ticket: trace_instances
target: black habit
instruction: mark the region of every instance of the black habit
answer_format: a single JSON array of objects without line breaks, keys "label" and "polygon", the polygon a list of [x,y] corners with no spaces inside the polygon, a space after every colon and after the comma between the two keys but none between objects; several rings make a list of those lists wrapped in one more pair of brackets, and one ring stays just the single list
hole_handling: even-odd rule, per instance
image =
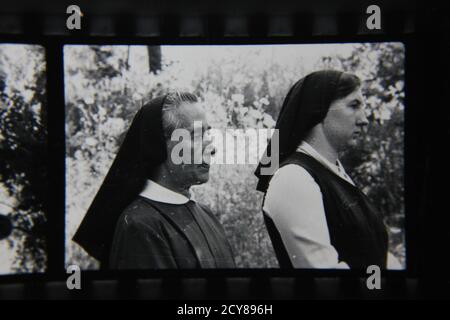
[{"label": "black habit", "polygon": [[[282,163],[280,167],[290,164],[294,164],[302,167],[311,175],[320,188],[322,195],[328,229],[331,243],[338,253],[339,257],[339,262],[343,261],[352,269],[360,269],[364,270],[371,265],[376,265],[386,270],[388,245],[388,236],[386,228],[378,211],[365,194],[356,187],[338,176],[312,157],[301,152],[295,152]],[[272,220],[268,215],[264,213],[264,219],[281,268],[293,268],[289,255],[283,243],[282,238]]]},{"label": "black habit", "polygon": [[222,268],[234,268],[235,266],[231,249],[227,241],[221,225],[207,208],[191,200],[184,204],[172,204],[159,202],[140,196],[129,205],[118,220],[111,251],[110,260],[110,269],[163,269]]}]

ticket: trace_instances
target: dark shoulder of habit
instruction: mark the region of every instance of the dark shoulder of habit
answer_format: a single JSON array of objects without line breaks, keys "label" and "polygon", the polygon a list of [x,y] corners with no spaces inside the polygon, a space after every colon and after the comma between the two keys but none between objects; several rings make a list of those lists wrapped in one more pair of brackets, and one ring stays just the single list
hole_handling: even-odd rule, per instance
[{"label": "dark shoulder of habit", "polygon": [[231,248],[226,238],[223,228],[211,212],[204,206],[192,201],[185,204],[168,204],[155,201],[139,196],[124,210],[117,223],[110,254],[109,269],[183,269],[206,268],[234,268],[235,265]]}]

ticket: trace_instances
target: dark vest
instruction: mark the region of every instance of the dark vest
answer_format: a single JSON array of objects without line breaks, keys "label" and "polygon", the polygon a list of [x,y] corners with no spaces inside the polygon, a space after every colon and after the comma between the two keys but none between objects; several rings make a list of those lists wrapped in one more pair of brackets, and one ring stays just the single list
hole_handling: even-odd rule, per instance
[{"label": "dark vest", "polygon": [[[379,265],[383,270],[386,266],[388,243],[388,237],[386,228],[379,213],[364,193],[354,186],[341,178],[313,158],[303,153],[296,152],[281,163],[280,168],[289,164],[294,164],[303,167],[314,179],[319,186],[322,194],[331,243],[338,252],[339,260],[347,263],[351,269],[365,269],[370,265]],[[283,244],[281,237],[272,220],[268,215],[264,214],[264,219],[281,268],[293,268],[287,251]]]}]

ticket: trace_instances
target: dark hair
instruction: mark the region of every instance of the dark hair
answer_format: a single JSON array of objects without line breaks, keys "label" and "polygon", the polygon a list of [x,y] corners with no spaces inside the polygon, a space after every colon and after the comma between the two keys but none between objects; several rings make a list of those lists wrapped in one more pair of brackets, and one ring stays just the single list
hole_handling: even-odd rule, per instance
[{"label": "dark hair", "polygon": [[331,99],[331,103],[337,100],[345,97],[353,92],[361,86],[361,81],[359,77],[353,74],[347,73],[342,73],[339,78],[335,91]]}]

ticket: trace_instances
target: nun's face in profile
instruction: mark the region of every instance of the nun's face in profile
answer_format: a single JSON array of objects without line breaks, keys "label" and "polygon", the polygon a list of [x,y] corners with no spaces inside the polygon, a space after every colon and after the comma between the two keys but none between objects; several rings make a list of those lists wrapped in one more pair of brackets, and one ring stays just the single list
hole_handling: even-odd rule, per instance
[{"label": "nun's face in profile", "polygon": [[[209,178],[209,161],[211,156],[215,151],[212,141],[208,135],[209,125],[204,112],[197,103],[185,103],[179,107],[181,115],[180,118],[182,129],[185,129],[184,133],[189,133],[188,138],[184,137],[167,142],[169,158],[166,162],[167,167],[172,176],[172,180],[180,186],[189,187],[193,185],[201,184],[207,182]],[[180,158],[176,159],[178,155],[187,155],[190,154],[190,156],[181,159],[183,161],[180,163]]]},{"label": "nun's face in profile", "polygon": [[332,103],[326,117],[322,123],[323,125],[323,131],[328,141],[335,150],[340,151],[344,150],[350,146],[355,145],[362,132],[362,127],[367,125],[368,121],[365,114],[365,104],[360,88],[345,97],[337,100]]}]

